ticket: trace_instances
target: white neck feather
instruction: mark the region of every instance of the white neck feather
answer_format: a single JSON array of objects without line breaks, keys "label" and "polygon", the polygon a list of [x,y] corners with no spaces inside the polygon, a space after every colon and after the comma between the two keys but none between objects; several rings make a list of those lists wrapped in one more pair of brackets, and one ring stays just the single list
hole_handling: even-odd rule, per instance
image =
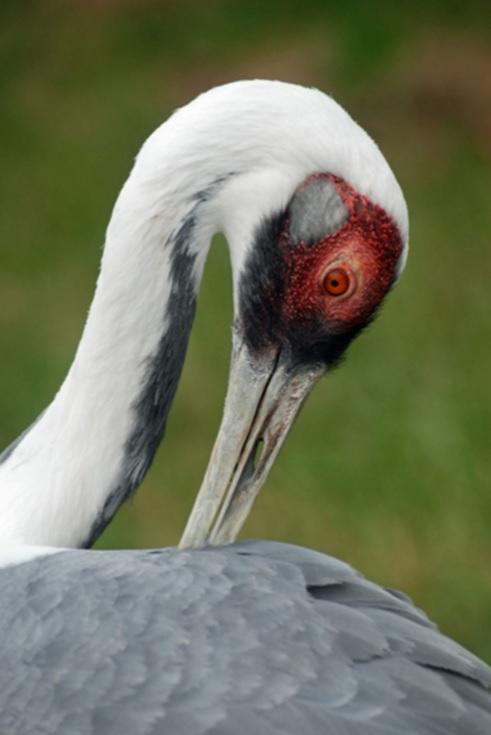
[{"label": "white neck feather", "polygon": [[[224,231],[230,246],[235,282],[251,242],[251,234],[261,217],[284,208],[297,185],[309,174],[324,170],[341,176],[382,206],[394,217],[406,239],[407,217],[403,197],[389,167],[372,141],[333,100],[314,90],[274,82],[241,82],[212,90],[176,113],[147,140],[117,201],[108,228],[98,284],[78,351],[66,378],[53,402],[0,465],[0,542],[75,547],[87,542],[100,522],[102,528],[125,497],[121,479],[138,419],[138,405],[163,338],[173,330],[170,320],[177,289],[187,285],[176,280],[178,251],[185,254],[193,294],[198,286],[211,237],[217,230]],[[127,473],[135,486],[142,480],[147,464],[133,456]],[[180,369],[178,362],[160,364],[162,385]]]}]

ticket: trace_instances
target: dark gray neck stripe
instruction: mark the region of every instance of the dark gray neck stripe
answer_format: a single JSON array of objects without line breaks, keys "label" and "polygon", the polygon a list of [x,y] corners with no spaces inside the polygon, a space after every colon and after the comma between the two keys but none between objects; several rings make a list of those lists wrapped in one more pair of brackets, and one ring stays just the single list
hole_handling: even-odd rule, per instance
[{"label": "dark gray neck stripe", "polygon": [[192,247],[200,207],[211,199],[221,185],[234,174],[216,180],[211,186],[197,194],[192,200],[192,207],[177,231],[164,245],[171,248],[170,263],[171,290],[163,318],[166,329],[161,338],[156,353],[147,360],[145,379],[140,395],[133,404],[134,425],[125,447],[125,455],[118,483],[110,493],[82,547],[87,548],[93,544],[111,520],[121,504],[130,498],[141,483],[152,462],[164,434],[167,417],[176,391],[184,362],[196,307],[196,288],[194,272],[197,253]]}]

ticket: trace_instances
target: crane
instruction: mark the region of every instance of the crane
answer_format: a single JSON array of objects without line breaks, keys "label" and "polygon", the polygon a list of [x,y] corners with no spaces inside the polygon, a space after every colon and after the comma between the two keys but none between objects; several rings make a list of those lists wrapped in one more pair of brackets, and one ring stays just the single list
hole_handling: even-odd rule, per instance
[{"label": "crane", "polygon": [[[369,582],[345,563],[313,550],[268,541],[234,542],[299,409],[317,381],[339,361],[352,339],[368,325],[404,268],[408,241],[407,209],[401,189],[378,147],[338,104],[319,91],[285,83],[256,80],[229,84],[210,90],[173,114],[145,143],[116,202],[107,231],[97,288],[75,358],[56,397],[35,422],[0,457],[0,732],[10,735],[67,733],[153,735],[333,734],[346,735],[482,734],[491,732],[490,667],[441,633],[405,596]],[[161,440],[186,353],[198,288],[211,238],[220,230],[229,243],[234,287],[234,324],[229,384],[220,431],[179,549],[102,552],[88,549],[140,484]]]}]

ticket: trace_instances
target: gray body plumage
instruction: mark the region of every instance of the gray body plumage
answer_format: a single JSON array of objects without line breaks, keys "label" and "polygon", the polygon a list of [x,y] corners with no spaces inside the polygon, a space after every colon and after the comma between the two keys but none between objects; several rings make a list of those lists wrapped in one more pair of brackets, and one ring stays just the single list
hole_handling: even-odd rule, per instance
[{"label": "gray body plumage", "polygon": [[443,636],[407,598],[365,580],[346,564],[315,551],[271,542],[249,542],[225,547],[185,552],[172,549],[121,552],[65,551],[0,570],[0,734],[5,735],[235,735],[486,735],[491,734],[491,669],[453,641]]}]

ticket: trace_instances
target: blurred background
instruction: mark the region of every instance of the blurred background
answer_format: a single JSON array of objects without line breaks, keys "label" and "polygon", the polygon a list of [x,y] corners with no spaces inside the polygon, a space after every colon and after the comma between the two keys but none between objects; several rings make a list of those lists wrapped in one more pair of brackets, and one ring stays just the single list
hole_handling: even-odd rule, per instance
[{"label": "blurred background", "polygon": [[[177,107],[208,87],[237,78],[268,77],[321,87],[340,101],[380,144],[406,193],[411,217],[411,252],[406,274],[375,324],[352,347],[345,365],[317,388],[291,434],[243,534],[305,544],[341,557],[380,583],[404,589],[451,635],[491,661],[491,333],[490,306],[491,258],[491,3],[447,0],[415,3],[309,0],[256,1],[192,0],[149,2],[134,0],[24,1],[2,0],[0,7],[0,204],[0,445],[7,445],[50,401],[70,364],[93,292],[105,228],[115,198],[145,137]],[[172,545],[177,542],[205,467],[220,417],[228,367],[231,312],[231,287],[226,248],[218,239],[208,262],[187,362],[163,446],[136,500],[124,507],[97,545],[102,548]]]}]

